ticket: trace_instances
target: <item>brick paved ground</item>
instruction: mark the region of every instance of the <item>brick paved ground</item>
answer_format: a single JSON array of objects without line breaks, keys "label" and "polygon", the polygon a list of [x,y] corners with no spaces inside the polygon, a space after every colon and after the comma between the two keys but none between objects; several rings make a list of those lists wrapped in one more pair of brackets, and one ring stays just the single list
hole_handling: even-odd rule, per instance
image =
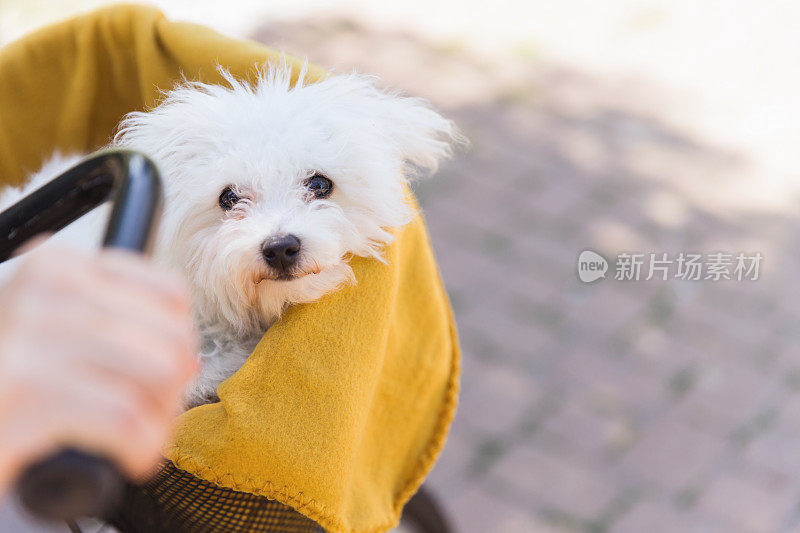
[{"label": "brick paved ground", "polygon": [[[324,18],[263,28],[254,37],[344,71],[355,69],[380,75],[384,84],[426,97],[456,121],[472,141],[471,149],[443,167],[435,179],[417,186],[459,325],[464,352],[463,399],[449,443],[430,481],[463,533],[549,531],[641,533],[653,531],[768,532],[800,529],[800,362],[790,341],[797,312],[791,295],[797,288],[796,217],[740,208],[744,193],[729,194],[753,178],[744,156],[705,144],[663,120],[674,95],[638,82],[612,82],[538,60],[533,50],[522,49],[495,62],[478,59],[458,46],[433,45],[407,34],[375,30],[348,20]],[[587,247],[614,258],[618,252],[761,251],[766,257],[758,282],[622,282],[608,279],[586,286],[576,276],[576,256]]]},{"label": "brick paved ground", "polygon": [[[521,46],[489,61],[457,41],[431,43],[415,34],[384,30],[346,18],[323,17],[263,26],[252,35],[257,39],[309,57],[324,66],[379,74],[385,84],[429,99],[457,122],[472,141],[471,149],[443,167],[435,179],[417,186],[459,324],[464,354],[462,403],[448,445],[429,482],[463,533],[572,532],[767,532],[800,530],[800,359],[793,350],[800,256],[797,252],[797,193],[766,174],[743,152],[698,131],[681,93],[637,78],[607,78],[585,68],[545,59],[536,46]],[[758,282],[620,282],[607,279],[588,286],[579,282],[575,270],[578,253],[588,247],[612,258],[619,252],[760,251],[766,257]],[[646,11],[626,19],[635,29],[658,27],[659,10]],[[552,13],[554,24],[574,19],[571,13]],[[662,77],[674,75],[676,61],[664,67]],[[644,51],[650,43],[646,35],[638,41]],[[717,108],[696,110],[711,117]]]}]

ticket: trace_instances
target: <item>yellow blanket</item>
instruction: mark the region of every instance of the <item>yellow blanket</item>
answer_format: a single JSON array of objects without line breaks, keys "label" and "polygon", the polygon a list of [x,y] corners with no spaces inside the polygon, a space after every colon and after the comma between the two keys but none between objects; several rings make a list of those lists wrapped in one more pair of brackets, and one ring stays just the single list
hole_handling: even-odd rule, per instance
[{"label": "yellow blanket", "polygon": [[[180,468],[222,486],[261,495],[288,504],[332,532],[385,531],[397,523],[402,506],[419,486],[441,449],[456,406],[459,356],[453,321],[421,217],[399,232],[387,254],[388,264],[357,258],[352,263],[358,282],[316,303],[292,307],[266,334],[244,366],[218,388],[221,402],[192,409],[181,416],[175,441],[164,453]],[[87,152],[107,143],[116,124],[125,113],[156,104],[160,89],[169,89],[181,75],[210,82],[220,81],[214,66],[219,63],[241,78],[252,76],[255,65],[281,54],[253,42],[232,40],[200,26],[167,21],[159,11],[145,7],[117,5],[41,30],[0,50],[0,175],[5,183],[18,184],[54,150]],[[312,66],[314,78],[325,74]]]}]

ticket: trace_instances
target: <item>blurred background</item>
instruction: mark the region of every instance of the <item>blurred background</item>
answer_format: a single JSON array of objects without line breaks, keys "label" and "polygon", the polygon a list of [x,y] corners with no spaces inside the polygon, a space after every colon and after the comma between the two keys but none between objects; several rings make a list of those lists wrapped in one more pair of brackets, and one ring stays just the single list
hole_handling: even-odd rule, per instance
[{"label": "blurred background", "polygon": [[[473,143],[429,181],[416,185],[459,325],[463,350],[463,398],[449,441],[428,482],[462,533],[571,532],[772,532],[800,530],[800,357],[795,352],[800,263],[798,208],[800,201],[800,4],[788,1],[697,1],[407,0],[403,2],[295,0],[164,1],[155,2],[169,17],[208,25],[230,35],[261,41],[340,72],[355,70],[379,75],[383,84],[429,100],[457,123]],[[758,281],[616,281],[612,276],[584,285],[577,277],[577,257],[588,248],[612,260],[621,252],[664,253],[760,252],[764,256]],[[0,44],[39,26],[105,3],[85,0],[0,0]]]}]

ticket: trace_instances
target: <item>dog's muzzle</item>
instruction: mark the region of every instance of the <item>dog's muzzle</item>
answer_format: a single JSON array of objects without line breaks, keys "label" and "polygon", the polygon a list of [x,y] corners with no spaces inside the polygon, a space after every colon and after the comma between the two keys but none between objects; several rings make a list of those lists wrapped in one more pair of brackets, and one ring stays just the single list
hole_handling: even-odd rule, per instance
[{"label": "dog's muzzle", "polygon": [[261,248],[262,255],[266,263],[282,277],[292,278],[292,271],[300,254],[301,246],[300,240],[295,235],[281,235],[279,236],[271,237],[264,241]]}]

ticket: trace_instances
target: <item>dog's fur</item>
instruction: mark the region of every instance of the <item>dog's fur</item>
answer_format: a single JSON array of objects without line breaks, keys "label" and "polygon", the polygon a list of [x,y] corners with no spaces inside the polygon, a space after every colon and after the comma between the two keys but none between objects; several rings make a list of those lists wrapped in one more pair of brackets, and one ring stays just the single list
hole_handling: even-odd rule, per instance
[{"label": "dog's fur", "polygon": [[[191,288],[198,325],[203,335],[201,376],[187,394],[188,406],[213,400],[217,385],[238,370],[268,327],[292,304],[313,301],[354,279],[347,258],[354,255],[381,259],[381,249],[392,240],[393,231],[412,219],[404,184],[413,173],[435,170],[438,162],[449,154],[452,143],[462,140],[453,124],[428,107],[424,101],[378,90],[374,79],[356,74],[331,76],[315,83],[307,83],[304,68],[293,86],[288,65],[265,67],[254,85],[248,85],[221,70],[227,85],[186,82],[166,94],[162,102],[151,111],[129,113],[122,122],[112,145],[142,151],[157,163],[165,185],[165,204],[154,255],[157,261],[183,272]],[[261,254],[264,241],[287,233],[296,236],[302,244],[291,279],[280,279]],[[0,208],[6,207],[76,162],[79,157],[58,157],[34,176],[23,190],[9,190],[0,197]],[[333,180],[333,193],[322,200],[309,193],[307,181],[315,173]],[[80,228],[72,228],[70,241],[87,241],[87,232],[97,236],[103,214],[94,213]],[[220,207],[220,193],[228,186],[242,199],[229,210]]]}]

